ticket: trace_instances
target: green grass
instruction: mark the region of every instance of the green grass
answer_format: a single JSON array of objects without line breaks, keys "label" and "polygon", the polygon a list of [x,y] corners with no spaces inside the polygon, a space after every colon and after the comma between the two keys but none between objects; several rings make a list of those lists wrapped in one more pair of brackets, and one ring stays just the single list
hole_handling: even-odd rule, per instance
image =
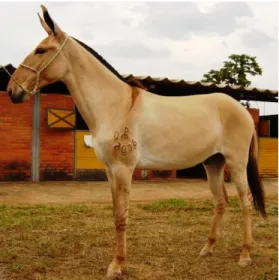
[{"label": "green grass", "polygon": [[268,207],[267,208],[267,215],[273,216],[277,216],[278,218],[278,206],[272,205]]},{"label": "green grass", "polygon": [[145,204],[140,206],[142,209],[155,212],[158,211],[181,210],[188,211],[211,211],[213,208],[213,204],[208,201],[198,203],[196,202],[188,202],[184,200],[176,199],[170,199],[166,200],[160,201],[149,203],[151,204]]}]

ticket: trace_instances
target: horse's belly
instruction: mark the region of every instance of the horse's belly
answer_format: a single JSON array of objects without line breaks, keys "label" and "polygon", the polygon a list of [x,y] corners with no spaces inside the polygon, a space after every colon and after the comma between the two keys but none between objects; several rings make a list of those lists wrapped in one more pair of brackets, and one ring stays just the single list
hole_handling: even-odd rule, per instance
[{"label": "horse's belly", "polygon": [[172,159],[168,159],[156,158],[156,156],[152,157],[148,156],[149,157],[141,157],[136,166],[136,168],[141,169],[151,169],[168,170],[173,169],[177,170],[187,168],[196,165],[195,163],[190,162],[186,163],[185,158],[183,162],[183,160]]},{"label": "horse's belly", "polygon": [[193,147],[178,145],[174,146],[170,144],[169,146],[161,149],[155,148],[154,150],[149,148],[144,147],[140,150],[140,154],[137,165],[136,167],[140,169],[158,169],[163,170],[176,169],[176,170],[188,168],[200,163],[216,152],[216,146],[213,144],[205,146],[205,145],[198,147],[199,146]]}]

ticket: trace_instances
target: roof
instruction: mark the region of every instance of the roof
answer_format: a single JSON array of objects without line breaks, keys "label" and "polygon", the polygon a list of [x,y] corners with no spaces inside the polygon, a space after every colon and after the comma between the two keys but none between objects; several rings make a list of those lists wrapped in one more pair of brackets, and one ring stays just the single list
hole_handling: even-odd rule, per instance
[{"label": "roof", "polygon": [[169,84],[173,84],[190,85],[194,86],[213,87],[219,89],[229,88],[235,90],[239,90],[241,89],[245,91],[253,91],[263,93],[267,93],[271,94],[278,95],[278,90],[274,90],[264,89],[253,87],[245,87],[233,85],[221,84],[208,83],[199,81],[186,81],[182,79],[170,79],[166,77],[161,77],[141,76],[135,76],[131,74],[124,74],[121,76],[125,79],[129,79],[127,78],[132,77],[136,79],[141,81],[146,80],[154,82],[159,82]]},{"label": "roof", "polygon": [[[138,76],[130,74],[123,74],[122,77],[130,84],[134,86],[142,86],[151,92],[161,95],[168,96],[178,96],[202,94],[209,94],[215,92],[222,92],[227,94],[238,100],[248,100],[272,102],[278,102],[278,90],[274,90],[251,87],[246,87],[223,84],[206,83],[199,81],[186,81],[182,79],[171,79],[164,77]],[[58,82],[45,87],[40,91],[43,93],[47,93],[70,94],[67,88],[62,82]],[[6,90],[9,79],[9,76],[0,68],[0,90]],[[11,74],[17,69],[10,64],[6,66]],[[136,84],[138,80],[140,84]]]},{"label": "roof", "polygon": [[187,95],[186,90],[192,90],[204,88],[205,94],[207,90],[212,93],[217,91],[222,92],[229,93],[233,94],[240,93],[240,95],[244,95],[253,97],[252,99],[259,97],[268,96],[276,102],[279,100],[277,100],[278,94],[278,90],[274,90],[258,88],[254,87],[245,87],[232,85],[208,83],[199,81],[186,81],[182,79],[170,79],[166,77],[137,76],[133,76],[132,74],[121,75],[126,79],[128,79],[132,77],[140,81],[145,85],[147,84],[156,86],[156,85],[176,87],[185,88],[185,95]]}]

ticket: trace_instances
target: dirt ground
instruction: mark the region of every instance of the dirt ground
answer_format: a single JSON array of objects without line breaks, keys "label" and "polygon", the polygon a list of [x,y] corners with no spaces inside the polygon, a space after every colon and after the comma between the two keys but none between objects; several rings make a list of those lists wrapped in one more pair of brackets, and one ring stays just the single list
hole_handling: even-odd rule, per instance
[{"label": "dirt ground", "polygon": [[[41,182],[37,183],[23,182],[0,182],[0,204],[9,204],[13,205],[24,204],[56,204],[79,203],[111,203],[111,193],[107,182],[82,182],[72,181],[70,182]],[[131,203],[145,202],[172,198],[179,199],[210,199],[213,197],[205,180],[176,180],[174,181],[137,181],[133,182],[131,193]],[[268,197],[273,197],[278,195],[278,179],[264,179],[263,182],[266,193]],[[225,183],[229,197],[238,195],[234,183]]]},{"label": "dirt ground", "polygon": [[[278,180],[263,180],[267,196],[267,209],[268,219],[264,220],[254,211],[252,212],[253,224],[253,245],[251,265],[243,269],[237,265],[243,237],[243,221],[237,197],[235,187],[231,182],[225,185],[230,198],[222,223],[213,256],[200,259],[197,255],[205,243],[212,220],[213,204],[207,200],[212,198],[206,181],[196,180],[149,182],[134,182],[131,193],[131,201],[127,239],[128,256],[124,267],[122,280],[180,280],[184,279],[193,280],[273,280],[278,279]],[[107,182],[66,182],[14,183],[1,182],[0,187],[0,242],[1,246],[0,261],[0,280],[99,280],[103,279],[114,252],[115,244],[115,229],[112,216],[111,194]]]}]

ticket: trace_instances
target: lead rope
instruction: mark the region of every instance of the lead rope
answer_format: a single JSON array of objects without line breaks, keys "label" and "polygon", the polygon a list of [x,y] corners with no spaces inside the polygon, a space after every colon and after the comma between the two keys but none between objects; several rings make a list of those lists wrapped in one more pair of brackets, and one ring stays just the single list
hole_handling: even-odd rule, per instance
[{"label": "lead rope", "polygon": [[67,34],[66,37],[64,41],[56,53],[52,58],[41,70],[37,70],[29,66],[24,64],[20,64],[20,66],[22,66],[36,73],[36,82],[34,87],[32,91],[26,90],[9,72],[5,67],[5,66],[0,65],[0,68],[3,68],[4,70],[17,85],[25,92],[31,94],[29,95],[34,95],[37,91],[38,83],[39,85],[40,76],[41,72],[46,69],[57,56],[60,52],[64,46],[68,38]]}]

